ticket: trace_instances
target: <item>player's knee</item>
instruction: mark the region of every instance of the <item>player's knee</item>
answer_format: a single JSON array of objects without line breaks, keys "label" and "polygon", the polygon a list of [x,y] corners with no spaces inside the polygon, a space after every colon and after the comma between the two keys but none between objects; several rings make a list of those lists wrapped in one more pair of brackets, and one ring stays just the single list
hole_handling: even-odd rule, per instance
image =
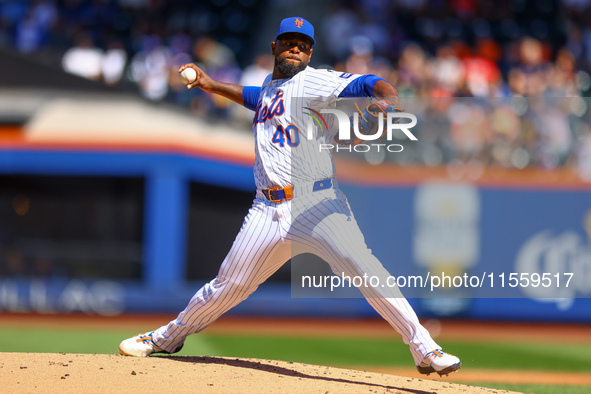
[{"label": "player's knee", "polygon": [[242,298],[245,298],[257,289],[258,285],[250,283],[250,282],[243,279],[223,278],[218,277],[215,279],[217,287],[223,288],[224,292],[234,294]]}]

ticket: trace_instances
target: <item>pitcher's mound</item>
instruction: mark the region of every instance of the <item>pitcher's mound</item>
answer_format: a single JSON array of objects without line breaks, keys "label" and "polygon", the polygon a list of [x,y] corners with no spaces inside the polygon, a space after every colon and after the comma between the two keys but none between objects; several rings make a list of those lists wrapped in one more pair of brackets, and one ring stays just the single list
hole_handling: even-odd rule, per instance
[{"label": "pitcher's mound", "polygon": [[139,358],[99,354],[0,353],[0,386],[4,392],[19,393],[101,393],[124,392],[131,393],[164,392],[251,393],[389,393],[510,393],[503,390],[483,388],[427,379],[419,379],[367,372],[281,361],[237,358],[207,357],[178,357],[172,356]]}]

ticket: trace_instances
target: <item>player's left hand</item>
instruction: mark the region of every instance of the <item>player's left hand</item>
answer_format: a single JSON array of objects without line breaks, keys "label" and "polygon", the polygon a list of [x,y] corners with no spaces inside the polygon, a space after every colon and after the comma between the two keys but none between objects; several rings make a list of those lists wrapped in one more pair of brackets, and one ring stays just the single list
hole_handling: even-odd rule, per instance
[{"label": "player's left hand", "polygon": [[[377,132],[378,128],[379,117],[383,114],[382,117],[384,124],[387,118],[387,114],[391,112],[404,112],[397,104],[385,99],[383,99],[369,104],[362,110],[358,109],[358,129],[361,134],[366,135],[373,135]],[[383,133],[387,132],[385,124],[383,126]]]},{"label": "player's left hand", "polygon": [[[376,135],[379,125],[379,117],[382,116],[383,127],[381,136],[387,132],[386,121],[388,112],[404,112],[397,104],[385,99],[380,100],[369,104],[362,110],[355,104],[357,108],[357,128],[359,132],[364,135]],[[338,132],[334,138],[336,142],[342,145],[354,145],[364,141],[358,137],[357,138],[352,128],[351,133],[352,139],[345,141],[339,139]],[[353,128],[355,125],[355,115],[352,115],[349,119],[349,123]],[[398,123],[398,118],[393,121]]]}]

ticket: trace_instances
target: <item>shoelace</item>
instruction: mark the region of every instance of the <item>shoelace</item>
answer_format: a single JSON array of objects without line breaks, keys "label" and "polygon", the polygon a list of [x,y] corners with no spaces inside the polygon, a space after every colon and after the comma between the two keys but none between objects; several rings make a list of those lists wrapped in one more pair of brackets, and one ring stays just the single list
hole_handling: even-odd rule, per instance
[{"label": "shoelace", "polygon": [[429,352],[425,357],[421,363],[421,365],[428,366],[429,366],[431,361],[439,357],[443,357],[445,353],[440,350],[436,350]]},{"label": "shoelace", "polygon": [[147,333],[142,333],[138,334],[138,339],[135,341],[140,342],[141,342],[145,344],[148,344],[148,342],[152,342],[152,335]]},{"label": "shoelace", "polygon": [[430,352],[431,356],[429,357],[432,358],[443,357],[445,353],[440,350],[435,350]]}]

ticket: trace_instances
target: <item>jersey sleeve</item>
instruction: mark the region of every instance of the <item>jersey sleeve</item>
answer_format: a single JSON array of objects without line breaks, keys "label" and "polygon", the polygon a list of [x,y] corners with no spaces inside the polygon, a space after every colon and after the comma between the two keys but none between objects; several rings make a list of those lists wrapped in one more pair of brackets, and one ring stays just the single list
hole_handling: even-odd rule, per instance
[{"label": "jersey sleeve", "polygon": [[388,81],[382,78],[372,74],[367,75],[363,75],[358,77],[353,80],[347,85],[345,87],[338,96],[343,98],[352,97],[374,97],[373,88],[376,83],[380,80]]},{"label": "jersey sleeve", "polygon": [[250,86],[243,87],[242,96],[245,107],[251,110],[256,110],[256,107],[260,93],[262,87]]},{"label": "jersey sleeve", "polygon": [[362,76],[363,75],[335,71],[333,70],[327,70],[330,74],[331,78],[331,83],[334,87],[333,96],[339,97],[344,89],[350,84]]}]

